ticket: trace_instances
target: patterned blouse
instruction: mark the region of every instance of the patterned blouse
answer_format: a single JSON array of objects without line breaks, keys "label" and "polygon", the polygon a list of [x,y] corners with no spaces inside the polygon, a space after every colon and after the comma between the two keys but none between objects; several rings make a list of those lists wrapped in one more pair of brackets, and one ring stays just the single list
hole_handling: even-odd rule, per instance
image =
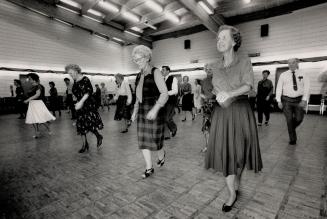
[{"label": "patterned blouse", "polygon": [[[213,90],[213,94],[217,94],[222,91],[226,91],[226,92],[234,90],[239,88],[244,85],[249,85],[252,89],[254,86],[254,75],[252,66],[250,58],[246,57],[242,57],[237,54],[236,53],[234,59],[229,67],[224,67],[223,61],[222,57],[213,67],[213,76],[212,80]],[[247,95],[248,93],[244,94]]]}]

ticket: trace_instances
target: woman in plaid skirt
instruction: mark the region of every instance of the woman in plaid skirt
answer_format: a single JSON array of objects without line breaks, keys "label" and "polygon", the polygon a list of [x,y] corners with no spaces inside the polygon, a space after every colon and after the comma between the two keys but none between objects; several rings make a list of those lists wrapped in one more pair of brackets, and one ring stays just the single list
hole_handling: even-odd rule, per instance
[{"label": "woman in plaid skirt", "polygon": [[165,112],[163,107],[168,99],[168,91],[163,77],[160,71],[151,65],[150,61],[152,56],[152,52],[148,47],[141,45],[134,47],[132,54],[133,62],[136,63],[141,71],[136,78],[136,100],[132,117],[133,122],[137,116],[137,129],[139,149],[141,149],[146,163],[146,169],[142,177],[146,178],[150,176],[154,173],[151,156],[151,151],[158,151],[158,159],[157,164],[159,168],[165,163],[165,152],[163,149],[165,118]]}]

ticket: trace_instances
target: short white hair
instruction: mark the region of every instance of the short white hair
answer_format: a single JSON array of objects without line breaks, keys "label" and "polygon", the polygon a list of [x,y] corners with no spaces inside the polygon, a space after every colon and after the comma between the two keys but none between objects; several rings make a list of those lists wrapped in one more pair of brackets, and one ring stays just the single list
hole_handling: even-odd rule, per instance
[{"label": "short white hair", "polygon": [[139,45],[135,47],[132,52],[132,57],[133,57],[137,54],[141,54],[143,57],[148,58],[149,62],[151,60],[152,56],[152,52],[150,48],[146,46],[142,45]]}]

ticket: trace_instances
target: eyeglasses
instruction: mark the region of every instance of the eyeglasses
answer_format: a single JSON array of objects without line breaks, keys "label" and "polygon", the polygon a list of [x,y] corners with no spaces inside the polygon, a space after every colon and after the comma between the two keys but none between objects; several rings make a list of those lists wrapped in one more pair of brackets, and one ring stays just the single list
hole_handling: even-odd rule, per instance
[{"label": "eyeglasses", "polygon": [[145,57],[135,57],[134,59],[133,57],[133,62],[136,63],[138,63],[142,61],[142,59],[143,61]]}]

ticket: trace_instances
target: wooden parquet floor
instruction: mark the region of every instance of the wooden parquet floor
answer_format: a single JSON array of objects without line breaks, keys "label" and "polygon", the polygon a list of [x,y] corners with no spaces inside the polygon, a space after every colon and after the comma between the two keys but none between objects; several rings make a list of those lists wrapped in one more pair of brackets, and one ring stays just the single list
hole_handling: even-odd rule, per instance
[{"label": "wooden parquet floor", "polygon": [[[303,123],[298,129],[298,143],[295,147],[288,145],[288,136],[284,116],[279,113],[272,114],[270,126],[259,127],[259,135],[264,168],[260,175],[249,171],[244,171],[238,202],[230,213],[221,213],[221,207],[228,195],[223,175],[203,170],[204,156],[200,151],[205,142],[200,131],[201,115],[194,121],[181,122],[181,115],[177,114],[175,118],[178,125],[178,132],[175,138],[165,142],[167,157],[165,165],[160,168],[155,168],[155,174],[146,180],[141,179],[141,175],[144,170],[144,163],[142,155],[137,146],[135,123],[126,134],[119,133],[119,123],[113,120],[114,108],[109,112],[101,112],[105,127],[102,131],[104,138],[104,147],[97,152],[95,137],[90,136],[90,152],[83,154],[77,153],[81,144],[80,138],[75,133],[75,128],[66,113],[52,124],[53,135],[49,136],[45,133],[40,139],[32,139],[33,129],[21,120],[16,119],[16,115],[0,116],[0,219],[5,218],[116,218],[194,218],[198,219],[217,218],[327,218],[327,210],[326,192],[327,184],[327,116],[306,115]],[[157,159],[154,152],[153,161]]]}]

